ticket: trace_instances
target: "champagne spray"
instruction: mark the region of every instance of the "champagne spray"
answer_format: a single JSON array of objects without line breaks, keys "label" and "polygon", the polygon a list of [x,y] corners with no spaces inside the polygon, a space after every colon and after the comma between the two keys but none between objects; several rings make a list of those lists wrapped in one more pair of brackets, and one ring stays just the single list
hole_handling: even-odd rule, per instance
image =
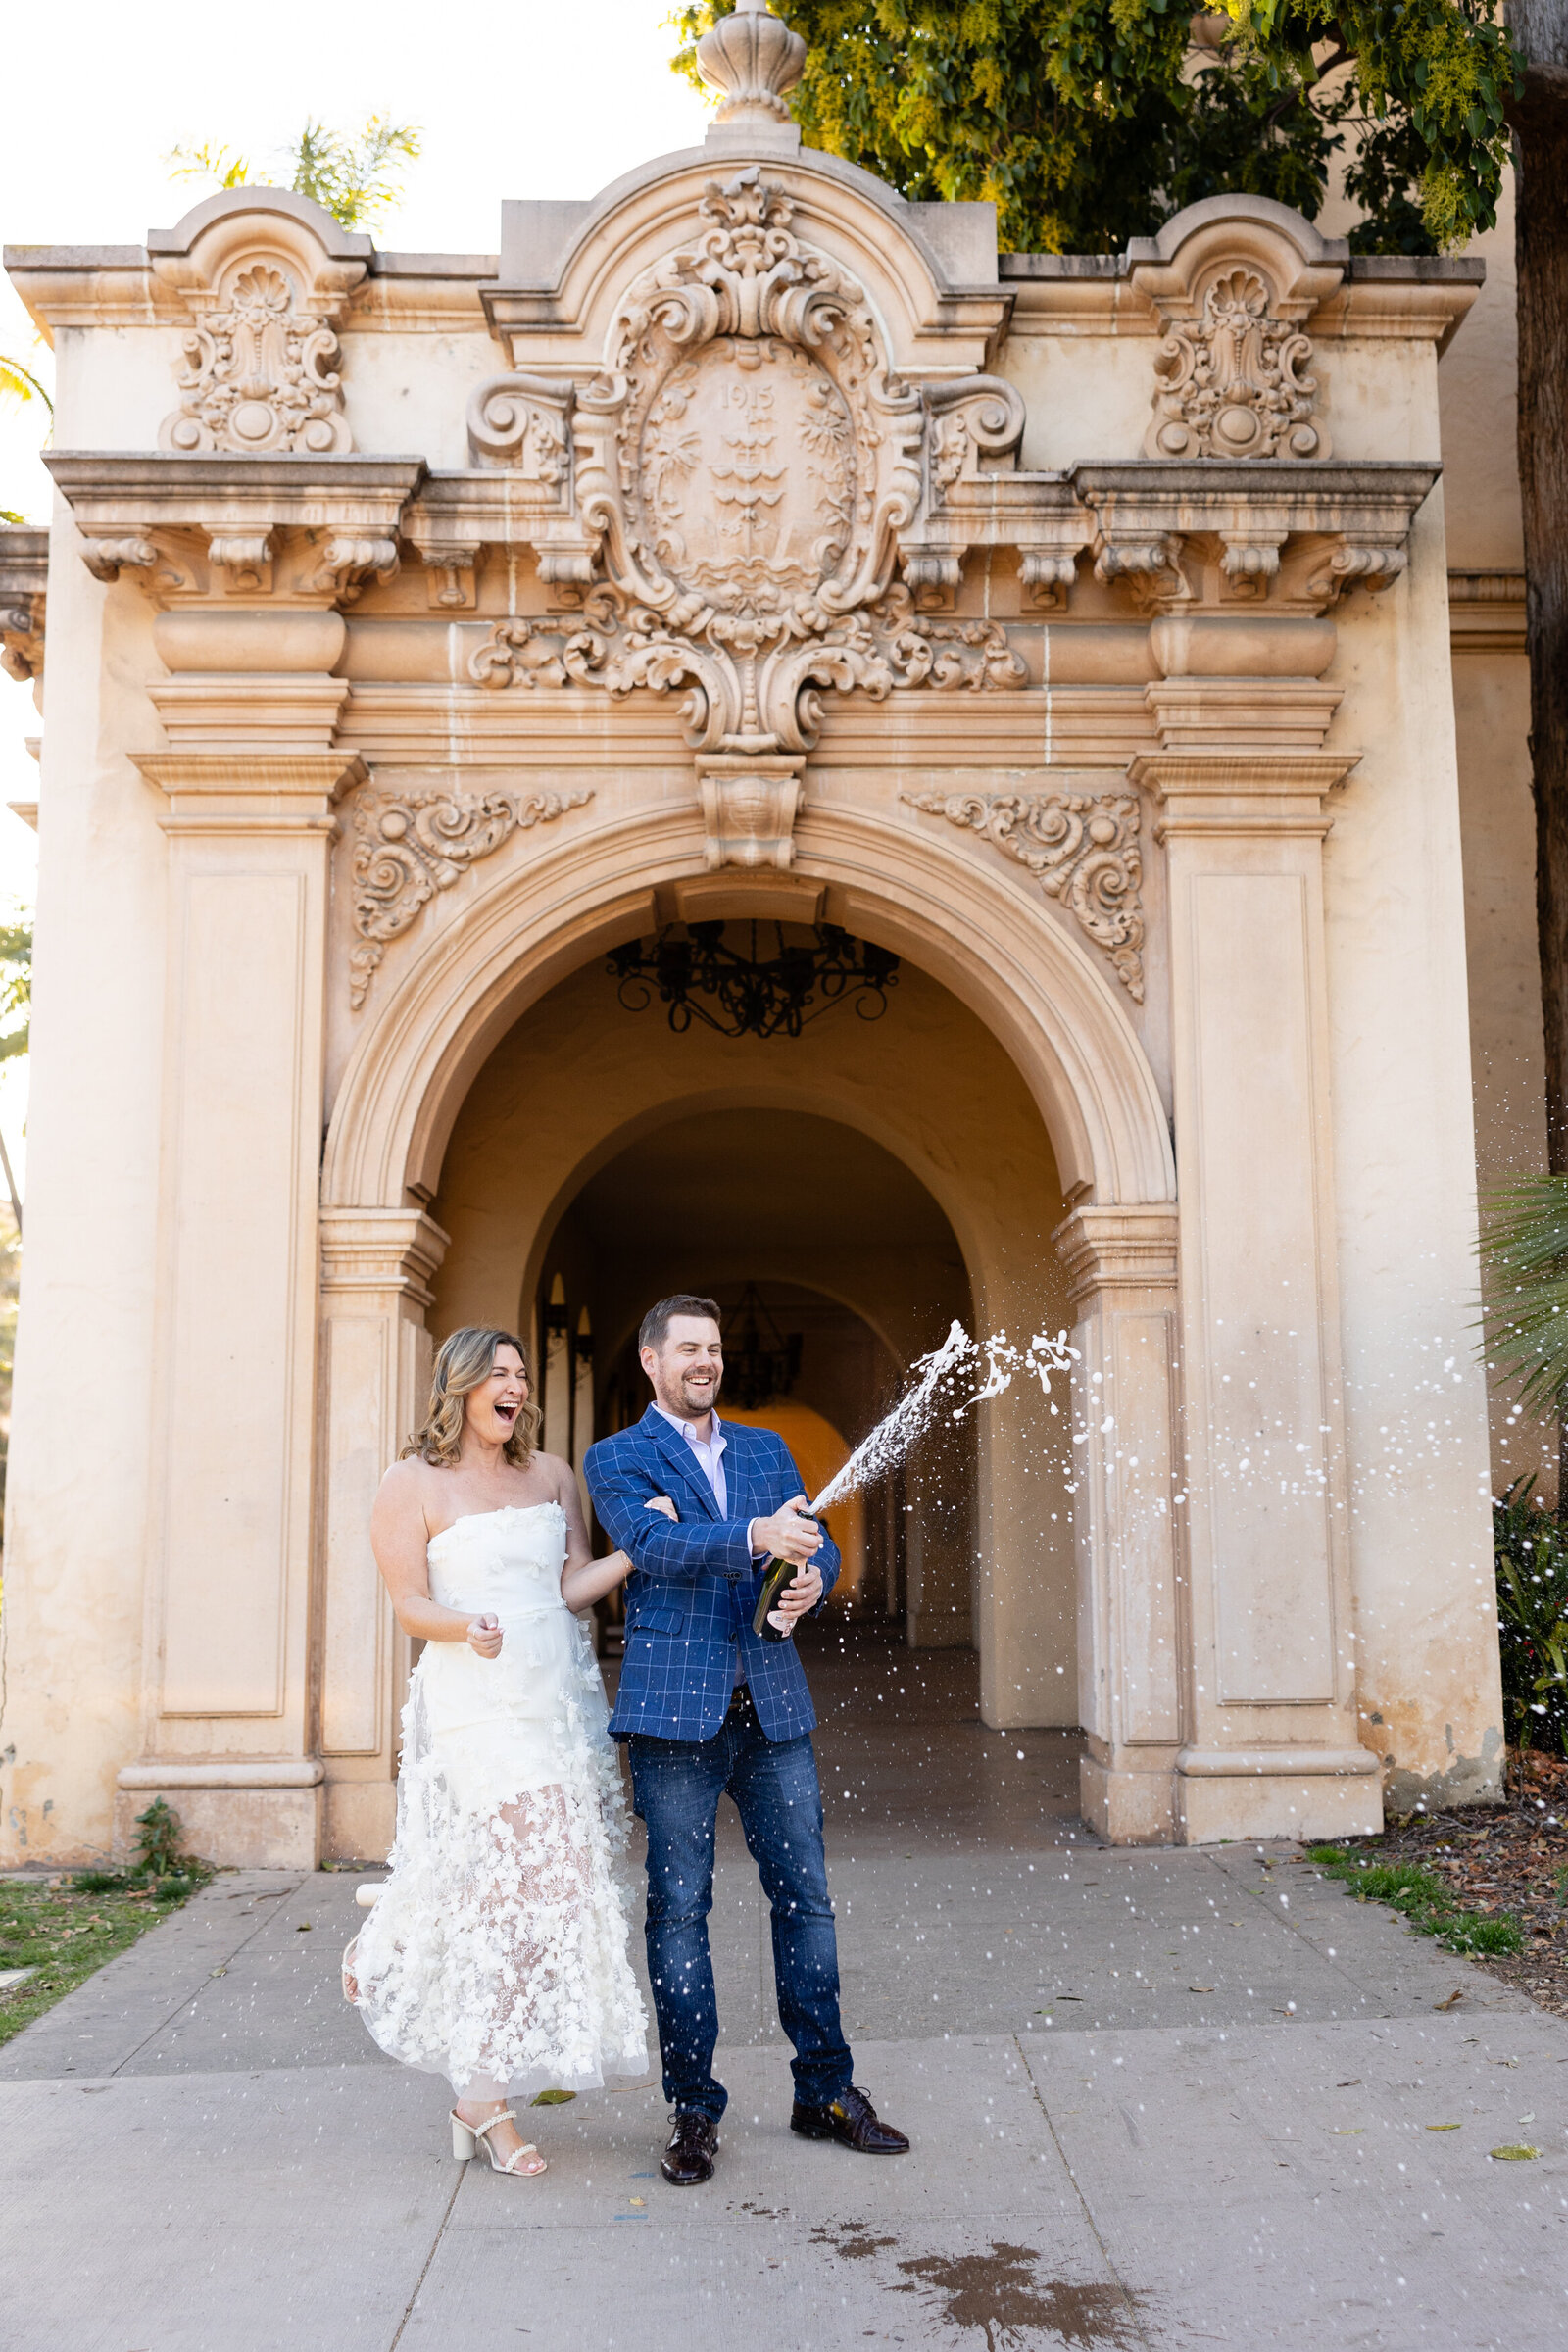
[{"label": "champagne spray", "polygon": [[[971,1395],[950,1408],[950,1417],[957,1421],[975,1403],[1004,1394],[1018,1369],[1035,1374],[1049,1395],[1051,1371],[1064,1371],[1078,1357],[1061,1331],[1054,1339],[1039,1333],[1021,1349],[1001,1333],[977,1343],[956,1319],[940,1348],[914,1363],[915,1384],[866,1437],[802,1514],[814,1519],[820,1511],[897,1466],[935,1415],[960,1369],[985,1358],[984,1378]],[[784,1587],[800,1572],[794,1563],[774,1556],[766,1562],[752,1622],[755,1635],[776,1642],[789,1637],[770,1621]]]}]

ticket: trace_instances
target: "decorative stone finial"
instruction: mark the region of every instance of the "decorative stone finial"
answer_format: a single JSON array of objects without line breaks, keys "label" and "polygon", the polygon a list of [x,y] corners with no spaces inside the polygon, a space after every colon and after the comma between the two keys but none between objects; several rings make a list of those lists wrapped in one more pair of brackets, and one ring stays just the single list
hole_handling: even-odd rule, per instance
[{"label": "decorative stone finial", "polygon": [[800,81],[807,58],[807,42],[769,10],[766,0],[737,0],[736,12],[718,21],[698,42],[697,61],[704,79],[726,94],[714,120],[720,124],[792,121],[782,93]]}]

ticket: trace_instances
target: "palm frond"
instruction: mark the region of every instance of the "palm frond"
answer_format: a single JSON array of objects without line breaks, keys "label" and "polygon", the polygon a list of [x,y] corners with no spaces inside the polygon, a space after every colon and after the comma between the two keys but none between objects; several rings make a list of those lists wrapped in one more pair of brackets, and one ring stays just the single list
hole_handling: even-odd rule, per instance
[{"label": "palm frond", "polygon": [[40,379],[19,360],[0,354],[0,397],[25,403],[36,397],[41,400],[52,417],[54,413],[52,399]]},{"label": "palm frond", "polygon": [[172,178],[178,180],[211,180],[217,190],[226,190],[248,183],[251,172],[250,160],[239,150],[210,141],[190,146],[176,145],[162,158]]},{"label": "palm frond", "polygon": [[1494,1189],[1485,1200],[1481,1254],[1490,1282],[1484,1316],[1485,1341],[1489,1362],[1502,1386],[1515,1388],[1518,1403],[1541,1414],[1568,1414],[1568,1174],[1515,1178]]}]

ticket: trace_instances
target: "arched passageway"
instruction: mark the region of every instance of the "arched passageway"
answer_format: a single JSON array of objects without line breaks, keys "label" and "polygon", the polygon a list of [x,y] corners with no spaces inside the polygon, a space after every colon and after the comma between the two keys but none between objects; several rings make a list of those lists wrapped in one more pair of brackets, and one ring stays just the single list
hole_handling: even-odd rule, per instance
[{"label": "arched passageway", "polygon": [[[930,975],[906,964],[878,1021],[839,1006],[794,1039],[673,1034],[660,1007],[629,1011],[598,957],[557,984],[516,1021],[479,1069],[456,1117],[431,1213],[450,1235],[430,1322],[437,1335],[458,1321],[518,1318],[538,1335],[549,1444],[580,1461],[588,1438],[639,1415],[648,1395],[634,1354],[637,1323],[650,1300],[677,1287],[712,1292],[734,1327],[749,1290],[800,1359],[784,1402],[820,1417],[848,1446],[887,1408],[913,1359],[939,1342],[956,1316],[972,1329],[1059,1327],[1069,1316],[1049,1237],[1063,1213],[1060,1182],[1044,1125],[1011,1060],[981,1023]],[[976,1714],[982,1668],[993,1721],[1075,1724],[1075,1581],[1065,1450],[1040,1397],[1019,1393],[923,1443],[900,1479],[870,1493],[857,1527],[856,1618],[915,1648],[972,1652],[962,1702]]]}]

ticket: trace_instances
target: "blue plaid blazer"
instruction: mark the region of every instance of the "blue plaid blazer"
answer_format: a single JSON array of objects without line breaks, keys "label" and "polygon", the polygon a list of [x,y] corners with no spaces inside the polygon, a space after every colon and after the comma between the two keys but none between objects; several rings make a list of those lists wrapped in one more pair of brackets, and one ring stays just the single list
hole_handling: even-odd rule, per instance
[{"label": "blue plaid blazer", "polygon": [[[584,1462],[586,1481],[602,1527],[635,1564],[626,1584],[626,1649],[610,1730],[617,1739],[636,1733],[694,1742],[713,1737],[722,1724],[732,1692],[732,1642],[738,1636],[744,1672],[762,1730],[770,1740],[790,1740],[813,1729],[816,1719],[795,1642],[764,1642],[750,1629],[762,1570],[751,1557],[747,1540],[750,1520],[772,1513],[805,1489],[786,1446],[776,1433],[725,1422],[724,1467],[730,1517],[724,1519],[691,1447],[651,1405],[640,1424],[592,1446]],[[841,1568],[839,1551],[826,1532],[815,1562],[829,1591]],[[677,1523],[645,1507],[653,1495],[668,1495],[680,1515]]]}]

